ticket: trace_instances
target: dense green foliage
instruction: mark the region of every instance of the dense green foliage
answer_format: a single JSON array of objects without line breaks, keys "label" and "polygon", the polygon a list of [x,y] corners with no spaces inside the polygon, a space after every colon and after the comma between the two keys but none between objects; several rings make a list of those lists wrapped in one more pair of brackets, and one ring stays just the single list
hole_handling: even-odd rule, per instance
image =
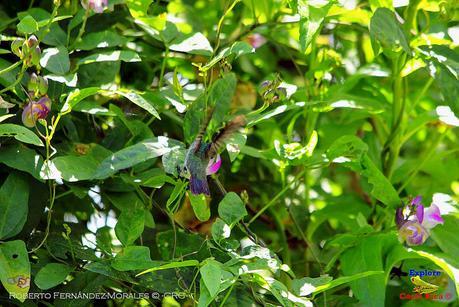
[{"label": "dense green foliage", "polygon": [[[0,282],[0,305],[96,305],[103,299],[111,305],[216,306],[433,306],[456,304],[459,291],[459,149],[458,145],[459,105],[459,3],[454,0],[341,0],[167,0],[81,0],[0,1]],[[201,148],[205,154],[218,151],[223,161],[219,171],[207,177],[211,195],[195,193],[189,182],[214,165],[203,158],[184,161],[188,149],[204,127],[203,141],[215,145]],[[406,300],[406,296],[433,289],[437,299]],[[410,270],[439,271],[439,277],[425,276],[411,280]],[[107,297],[68,297],[64,294],[111,294]]]}]

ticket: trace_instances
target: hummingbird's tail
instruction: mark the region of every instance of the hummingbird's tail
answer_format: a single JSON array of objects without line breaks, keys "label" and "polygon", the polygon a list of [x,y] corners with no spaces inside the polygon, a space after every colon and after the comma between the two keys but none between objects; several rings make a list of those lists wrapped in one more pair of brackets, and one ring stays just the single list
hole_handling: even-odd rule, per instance
[{"label": "hummingbird's tail", "polygon": [[195,176],[191,176],[190,181],[190,189],[192,193],[196,195],[201,194],[210,195],[210,192],[208,184],[207,179],[204,175],[204,179],[200,179]]}]

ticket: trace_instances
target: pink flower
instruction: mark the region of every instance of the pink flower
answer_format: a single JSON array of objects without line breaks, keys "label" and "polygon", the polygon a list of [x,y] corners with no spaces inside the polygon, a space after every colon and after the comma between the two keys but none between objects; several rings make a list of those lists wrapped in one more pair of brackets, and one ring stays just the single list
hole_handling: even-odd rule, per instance
[{"label": "pink flower", "polygon": [[435,204],[431,204],[431,206],[424,211],[424,220],[422,221],[422,225],[427,228],[430,229],[434,228],[437,224],[443,224],[444,222],[439,209]]},{"label": "pink flower", "polygon": [[256,33],[255,33],[248,36],[247,35],[247,40],[250,45],[254,48],[256,49],[260,47],[266,43],[266,38],[260,34]]},{"label": "pink flower", "polygon": [[206,169],[206,175],[211,175],[217,172],[221,166],[222,162],[221,157],[222,156],[218,155],[217,156],[211,159],[210,160]]},{"label": "pink flower", "polygon": [[48,115],[51,106],[51,102],[49,98],[45,96],[41,98],[37,101],[31,101],[27,104],[22,113],[22,120],[24,125],[31,128],[35,126],[38,119],[44,119]]},{"label": "pink flower", "polygon": [[83,7],[87,10],[89,9],[94,11],[96,13],[103,13],[103,12],[108,6],[108,0],[81,0],[81,3]]}]

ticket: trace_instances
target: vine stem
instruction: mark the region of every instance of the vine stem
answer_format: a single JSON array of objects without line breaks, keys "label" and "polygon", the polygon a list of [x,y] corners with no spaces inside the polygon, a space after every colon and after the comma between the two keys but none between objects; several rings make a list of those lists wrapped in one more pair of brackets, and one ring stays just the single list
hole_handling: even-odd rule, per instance
[{"label": "vine stem", "polygon": [[399,194],[407,186],[416,175],[419,171],[432,156],[434,154],[435,150],[438,146],[445,136],[448,129],[446,129],[446,130],[437,135],[428,149],[423,156],[423,159],[416,166],[409,176],[403,183],[397,191]]},{"label": "vine stem", "polygon": [[82,25],[79,30],[78,34],[76,38],[73,42],[69,49],[70,50],[74,50],[76,44],[79,42],[85,31],[87,20],[88,19],[90,10],[88,8],[86,11],[85,9],[85,14],[83,18]]},{"label": "vine stem", "polygon": [[19,61],[2,70],[0,70],[0,75],[1,75],[8,72],[12,70],[21,64],[21,61]]},{"label": "vine stem", "polygon": [[1,90],[0,89],[0,94],[6,92],[15,88],[17,84],[18,84],[21,82],[25,72],[27,68],[24,62],[20,72],[19,73],[17,78],[13,83]]},{"label": "vine stem", "polygon": [[219,47],[220,43],[220,35],[223,22],[227,14],[229,14],[238,2],[240,2],[240,0],[235,0],[228,8],[225,12],[221,17],[217,25],[216,42],[216,44],[214,50],[214,54],[215,54]]},{"label": "vine stem", "polygon": [[302,170],[297,176],[280,191],[262,208],[257,212],[247,224],[248,225],[249,225],[255,221],[261,214],[273,205],[274,205],[279,198],[289,190],[292,185],[305,175],[305,170]]}]

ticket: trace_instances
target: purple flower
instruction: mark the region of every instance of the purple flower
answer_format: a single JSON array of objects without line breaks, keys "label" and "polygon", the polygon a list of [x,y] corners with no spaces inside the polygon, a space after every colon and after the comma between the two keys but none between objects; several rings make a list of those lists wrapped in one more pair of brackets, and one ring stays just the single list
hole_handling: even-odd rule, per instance
[{"label": "purple flower", "polygon": [[44,119],[48,115],[51,106],[51,102],[49,98],[45,96],[41,98],[37,101],[31,101],[27,104],[22,113],[22,120],[24,125],[31,128],[35,126],[38,119]]},{"label": "purple flower", "polygon": [[96,13],[103,13],[103,12],[108,6],[108,0],[81,0],[81,3],[83,7],[87,10],[89,9],[94,11]]},{"label": "purple flower", "polygon": [[417,195],[405,208],[396,208],[396,223],[399,230],[399,238],[401,242],[407,242],[408,245],[419,245],[424,243],[429,236],[429,231],[438,224],[442,224],[444,222],[439,209],[434,203],[429,208],[425,209],[421,202],[421,197]]},{"label": "purple flower", "polygon": [[221,157],[222,156],[218,155],[217,156],[211,159],[210,160],[206,169],[206,175],[211,175],[217,172],[221,166],[222,162]]},{"label": "purple flower", "polygon": [[402,242],[405,241],[409,246],[420,245],[424,243],[428,237],[428,233],[426,229],[420,224],[416,221],[406,221],[399,230],[399,237]]}]

